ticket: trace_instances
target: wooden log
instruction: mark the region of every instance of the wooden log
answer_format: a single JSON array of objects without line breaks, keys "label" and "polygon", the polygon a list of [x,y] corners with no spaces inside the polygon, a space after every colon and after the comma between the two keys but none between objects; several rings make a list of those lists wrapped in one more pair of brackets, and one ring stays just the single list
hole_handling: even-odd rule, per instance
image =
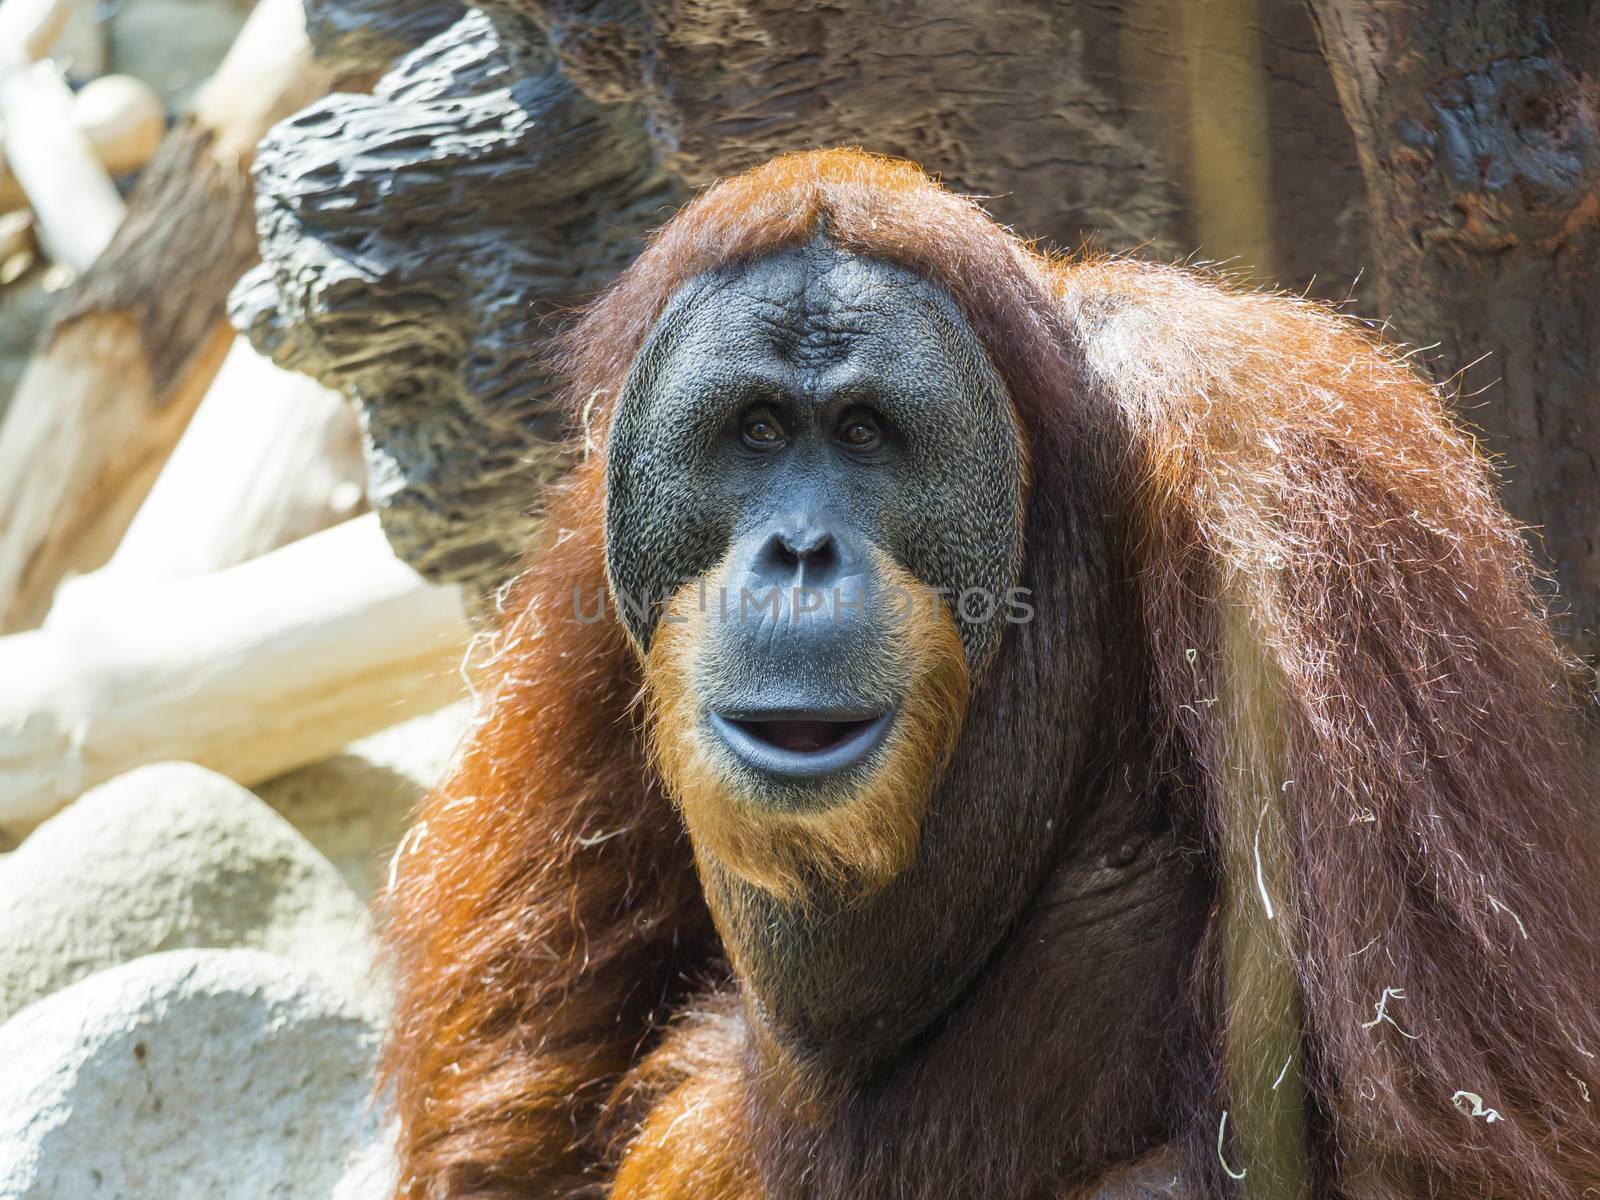
[{"label": "wooden log", "polygon": [[[32,213],[22,210],[0,214],[0,270],[15,256],[31,252],[34,240]],[[0,279],[0,286],[5,281]]]},{"label": "wooden log", "polygon": [[254,158],[256,145],[270,126],[329,91],[334,77],[326,67],[314,62],[301,0],[258,0],[222,63],[200,91],[195,102],[194,121],[210,135],[212,156],[220,162],[248,168]]},{"label": "wooden log", "polygon": [[465,692],[460,666],[471,636],[461,588],[428,584],[395,557],[370,514],[223,572],[142,591],[135,589],[67,626],[0,638],[0,835],[19,836],[92,786],[141,764],[169,760],[195,761],[249,786],[299,766],[326,759],[354,739],[454,701]]},{"label": "wooden log", "polygon": [[86,270],[102,253],[124,219],[124,202],[75,119],[73,96],[53,65],[43,62],[22,69],[0,70],[0,116],[7,129],[6,150],[8,163],[35,214],[38,239],[47,256],[78,271]]},{"label": "wooden log", "polygon": [[64,582],[44,626],[69,624],[126,589],[201,575],[240,563],[352,518],[363,502],[365,475],[358,418],[352,402],[306,377],[277,367],[237,338],[220,372],[109,562],[99,570]]},{"label": "wooden log", "polygon": [[463,7],[459,0],[339,0],[335,3],[311,0],[306,3],[307,28],[318,59],[350,74],[382,73],[406,53],[451,27],[462,15]]},{"label": "wooden log", "polygon": [[107,249],[69,294],[10,404],[0,435],[0,632],[32,627],[41,620],[60,581],[69,571],[88,571],[106,562],[223,361],[232,337],[223,312],[227,291],[255,258],[249,169],[253,148],[269,124],[326,91],[329,75],[311,62],[299,0],[261,0],[191,115],[170,133],[130,199],[128,217]]},{"label": "wooden log", "polygon": [[[89,14],[84,0],[0,0],[0,135],[9,124],[29,172],[36,175],[36,186],[43,185],[54,207],[70,210],[77,201],[70,184],[86,172],[79,160],[81,148],[69,134],[62,135],[63,109],[72,110],[71,94],[63,106],[61,90],[23,87],[8,102],[7,83],[49,53],[65,33],[82,34],[83,19]],[[28,197],[4,155],[0,153],[0,213],[24,206]],[[80,202],[92,209],[95,199],[103,200],[105,191],[88,170],[90,195]],[[54,219],[70,229],[70,220],[64,215]]]},{"label": "wooden log", "polygon": [[[154,156],[166,127],[166,116],[159,97],[147,84],[128,75],[110,75],[93,80],[73,97],[72,120],[88,144],[95,158],[111,176],[127,174],[145,165]],[[4,157],[4,140],[0,137],[0,212],[26,205],[28,198]]]},{"label": "wooden log", "polygon": [[112,7],[102,4],[102,0],[74,0],[68,6],[68,13],[62,29],[47,53],[74,80],[92,80],[105,75],[107,67],[107,29],[99,10]]},{"label": "wooden log", "polygon": [[[11,600],[15,617],[0,628],[35,624],[43,615],[56,582],[69,566],[93,566],[107,560],[165,462],[166,448],[178,440],[199,397],[178,396],[163,404],[152,404],[153,385],[137,321],[125,311],[77,321],[53,333],[47,352],[30,361],[0,427],[0,600]],[[229,340],[223,335],[208,352],[222,358]],[[48,579],[48,593],[37,585]]]},{"label": "wooden log", "polygon": [[65,30],[78,0],[0,0],[0,72],[27,65],[43,57]]},{"label": "wooden log", "polygon": [[365,473],[358,416],[352,402],[305,376],[279,368],[241,339],[236,339],[221,371],[107,567],[145,579],[175,579],[199,575],[241,563],[354,517],[364,495]]}]

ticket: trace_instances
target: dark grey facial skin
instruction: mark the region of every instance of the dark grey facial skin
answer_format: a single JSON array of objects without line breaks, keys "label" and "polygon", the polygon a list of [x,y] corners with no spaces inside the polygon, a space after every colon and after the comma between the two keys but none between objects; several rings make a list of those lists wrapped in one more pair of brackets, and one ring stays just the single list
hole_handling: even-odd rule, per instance
[{"label": "dark grey facial skin", "polygon": [[[721,584],[705,594],[708,667],[696,681],[708,724],[748,791],[782,807],[803,807],[871,766],[887,740],[906,685],[888,652],[891,621],[908,619],[910,606],[937,603],[934,593],[889,592],[879,564],[886,555],[928,588],[946,589],[970,668],[979,669],[999,638],[1020,562],[1021,453],[1010,404],[982,348],[947,293],[904,269],[815,242],[743,267],[717,271],[690,282],[672,301],[642,350],[621,396],[608,454],[607,565],[622,615],[638,645],[648,649],[668,596],[726,560]],[[792,720],[825,721],[842,731],[828,752],[793,753],[748,731]],[[746,437],[753,418],[773,437],[768,445]],[[849,440],[870,426],[872,445]]]},{"label": "dark grey facial skin", "polygon": [[[865,552],[875,544],[926,584],[953,589],[983,588],[1000,595],[1014,584],[1020,560],[1021,455],[1015,424],[1002,384],[949,295],[909,270],[814,242],[742,268],[720,270],[691,281],[672,300],[637,358],[618,405],[609,448],[607,509],[608,567],[615,589],[631,597],[661,597],[705,573],[733,548],[735,575],[753,574],[758,585],[789,579],[760,558],[776,537],[808,542],[826,534],[842,549],[839,579],[823,574],[807,580],[828,587],[872,571]],[[756,406],[777,416],[789,443],[778,451],[753,452],[740,442],[737,421]],[[835,438],[842,418],[861,408],[878,416],[885,435],[881,448],[854,452]],[[998,636],[1004,610],[985,621],[959,621],[969,663],[980,664]],[[655,615],[624,610],[629,630],[648,649]]]},{"label": "dark grey facial skin", "polygon": [[[619,402],[608,449],[607,567],[615,594],[660,601],[727,559],[735,609],[739,584],[793,578],[822,587],[875,587],[874,547],[928,586],[1004,594],[1016,584],[1032,588],[1037,619],[1010,625],[1003,604],[988,621],[956,619],[975,687],[961,741],[925,817],[915,861],[885,888],[864,898],[791,905],[708,865],[704,881],[717,911],[738,915],[723,926],[757,1016],[785,1045],[851,1073],[869,1069],[948,1012],[1039,890],[1088,788],[1100,738],[1120,739],[1138,699],[1121,695],[1129,650],[1117,622],[1136,610],[1131,595],[1113,598],[1105,467],[1089,439],[1078,462],[1041,462],[1056,487],[1024,505],[1020,440],[1012,407],[978,340],[945,291],[909,271],[816,243],[693,280],[673,300],[639,355]],[[876,620],[716,621],[714,639],[694,681],[710,715],[892,712],[905,682],[885,670]],[[799,805],[823,783],[803,775],[789,781],[740,759],[758,802]],[[886,436],[869,454],[839,444],[840,422],[858,406],[876,412]],[[764,405],[784,428],[783,448],[754,451],[740,440],[742,414]],[[646,650],[658,628],[659,608],[620,607],[631,636]],[[1132,811],[1106,821],[1105,836],[1118,836]]]}]

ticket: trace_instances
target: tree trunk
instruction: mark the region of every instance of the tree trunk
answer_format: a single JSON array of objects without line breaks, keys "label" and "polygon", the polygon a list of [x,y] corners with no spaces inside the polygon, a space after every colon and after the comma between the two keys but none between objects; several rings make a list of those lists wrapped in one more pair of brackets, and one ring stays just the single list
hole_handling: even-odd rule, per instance
[{"label": "tree trunk", "polygon": [[53,64],[42,63],[23,70],[0,71],[0,124],[6,129],[6,160],[16,174],[20,192],[33,211],[39,241],[50,258],[81,272],[102,253],[125,217],[124,205],[107,171],[75,119],[73,95]]},{"label": "tree trunk", "polygon": [[[748,0],[489,0],[404,60],[367,97],[333,96],[273,131],[258,152],[263,264],[235,294],[234,319],[275,360],[353,394],[366,409],[371,498],[396,549],[426,576],[493,587],[532,540],[529,512],[571,447],[539,355],[559,312],[599,289],[638,252],[641,235],[693,188],[782,152],[824,144],[855,145],[915,159],[959,189],[982,194],[996,215],[1041,239],[1177,257],[1196,249],[1258,279],[1343,299],[1366,254],[1361,169],[1303,6],[1231,0],[1197,11],[1187,0],[1112,0],[1087,6],[919,0],[906,4],[763,4]],[[342,53],[363,26],[392,19],[376,0],[309,0],[310,22]]]},{"label": "tree trunk", "polygon": [[1600,246],[1600,137],[1595,100],[1600,71],[1600,8],[1586,3],[1447,3],[1441,0],[1311,0],[1321,39],[1355,137],[1366,179],[1381,307],[1406,341],[1425,347],[1437,378],[1459,383],[1461,412],[1484,431],[1488,448],[1507,462],[1505,504],[1533,527],[1561,587],[1557,605],[1570,645],[1593,665],[1600,642]]}]

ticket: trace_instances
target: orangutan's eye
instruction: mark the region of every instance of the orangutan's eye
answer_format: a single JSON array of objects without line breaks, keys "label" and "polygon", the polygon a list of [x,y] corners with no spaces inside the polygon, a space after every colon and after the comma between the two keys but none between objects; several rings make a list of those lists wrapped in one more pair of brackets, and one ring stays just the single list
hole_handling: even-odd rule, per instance
[{"label": "orangutan's eye", "polygon": [[879,425],[873,414],[865,410],[854,410],[845,416],[838,433],[839,440],[845,445],[856,450],[873,450],[881,443],[882,437]]},{"label": "orangutan's eye", "polygon": [[783,432],[773,415],[767,409],[755,409],[745,415],[742,426],[741,435],[745,444],[754,449],[768,450],[781,446],[785,440]]}]

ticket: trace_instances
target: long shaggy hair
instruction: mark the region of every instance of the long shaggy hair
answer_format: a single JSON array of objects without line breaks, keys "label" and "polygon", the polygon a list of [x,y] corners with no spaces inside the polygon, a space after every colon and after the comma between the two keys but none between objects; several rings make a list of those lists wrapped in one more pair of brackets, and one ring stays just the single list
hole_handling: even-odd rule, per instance
[{"label": "long shaggy hair", "polygon": [[[733,1103],[722,1061],[695,1049],[734,1018],[719,1010],[662,1041],[661,1024],[694,993],[728,979],[681,824],[644,751],[640,669],[613,614],[580,620],[574,606],[604,589],[603,461],[609,406],[667,298],[698,273],[803,242],[822,229],[840,247],[905,265],[946,287],[985,346],[1012,400],[1033,469],[1031,505],[1069,484],[1046,473],[1074,441],[1095,441],[1130,512],[1158,762],[1201,825],[1220,881],[1194,987],[1220,1070],[1183,1147],[1207,1194],[1576,1198],[1600,1186],[1600,863],[1577,805],[1582,789],[1567,665],[1548,633],[1521,533],[1497,505],[1490,468],[1432,390],[1362,328],[1306,301],[1233,291],[1192,273],[1116,259],[1043,257],[906,163],[836,150],[786,157],[709,190],[670,222],[565,341],[572,410],[592,451],[550,502],[545,542],[511,596],[484,679],[480,716],[449,779],[425,804],[399,852],[385,910],[400,991],[384,1071],[401,1123],[402,1188],[415,1197],[607,1195],[628,1139],[602,1117],[615,1090],[654,1096],[633,1071],[651,1049],[694,1087],[669,1092],[676,1104]],[[759,1190],[749,1165],[669,1153],[673,1114],[663,1107],[640,1118],[616,1194],[746,1196]],[[1018,714],[1018,738],[1029,720],[1092,720],[1092,715]],[[1024,1044],[1050,1031],[1013,1029]]]}]

